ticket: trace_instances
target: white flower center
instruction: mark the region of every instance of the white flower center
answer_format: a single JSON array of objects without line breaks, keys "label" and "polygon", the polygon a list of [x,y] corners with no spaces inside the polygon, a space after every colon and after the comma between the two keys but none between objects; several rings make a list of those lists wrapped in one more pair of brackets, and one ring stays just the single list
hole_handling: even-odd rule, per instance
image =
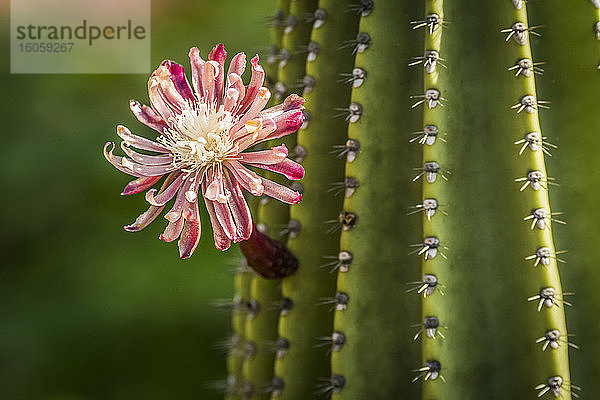
[{"label": "white flower center", "polygon": [[237,120],[229,111],[225,111],[223,106],[216,107],[203,103],[198,103],[193,106],[186,107],[181,113],[169,120],[170,129],[168,131],[169,136],[164,143],[172,150],[174,157],[174,163],[184,168],[188,168],[193,170],[217,163],[221,163],[227,159],[236,156],[238,151],[229,138],[228,132]]}]

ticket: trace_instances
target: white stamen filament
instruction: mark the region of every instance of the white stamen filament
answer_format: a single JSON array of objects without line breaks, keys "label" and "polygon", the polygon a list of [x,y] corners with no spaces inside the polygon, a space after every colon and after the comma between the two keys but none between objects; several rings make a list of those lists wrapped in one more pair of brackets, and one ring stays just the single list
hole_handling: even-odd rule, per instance
[{"label": "white stamen filament", "polygon": [[238,150],[229,137],[229,130],[236,123],[238,118],[233,116],[230,112],[225,110],[223,104],[217,108],[213,105],[200,103],[183,108],[181,113],[169,120],[168,137],[163,139],[164,144],[169,147],[174,156],[174,164],[182,168],[194,170],[216,164],[237,156]]}]

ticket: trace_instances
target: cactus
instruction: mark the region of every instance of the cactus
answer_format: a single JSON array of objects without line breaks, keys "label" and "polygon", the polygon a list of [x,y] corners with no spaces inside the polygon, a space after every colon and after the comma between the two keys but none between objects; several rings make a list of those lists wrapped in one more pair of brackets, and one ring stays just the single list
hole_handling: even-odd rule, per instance
[{"label": "cactus", "polygon": [[[594,247],[597,211],[595,157],[599,116],[596,112],[600,79],[600,1],[452,0],[279,0],[278,24],[272,29],[273,52],[268,72],[275,99],[302,92],[307,99],[304,123],[298,137],[284,140],[307,171],[292,206],[271,200],[260,203],[256,228],[246,224],[225,239],[216,232],[216,245],[225,250],[231,241],[250,240],[242,249],[258,274],[245,271],[235,276],[238,304],[248,304],[248,313],[236,308],[233,318],[235,345],[228,359],[231,387],[228,399],[306,400],[330,397],[337,400],[390,399],[571,399],[577,397],[582,385],[588,394],[600,392],[597,339],[600,329],[592,320],[600,307],[594,301],[600,281]],[[189,257],[199,238],[198,213],[185,215],[186,225],[181,238],[181,257]],[[152,208],[128,228],[138,229],[163,206],[164,191],[177,182],[167,180],[160,192],[149,191]],[[210,54],[213,74],[226,58],[221,45]],[[265,268],[292,260],[287,274],[264,274]],[[126,159],[113,156],[110,146],[104,150],[109,161],[127,172]],[[165,64],[162,71],[183,87],[175,64]],[[571,290],[581,295],[579,305],[566,314]],[[141,119],[156,123],[152,113],[133,104]],[[190,185],[185,186],[185,201],[195,205],[196,198]],[[152,175],[131,183],[143,187],[158,181]],[[302,99],[292,95],[299,127]],[[134,142],[140,140],[121,127],[119,133]],[[156,156],[138,155],[140,159],[156,162]],[[158,143],[148,150],[167,150]]]},{"label": "cactus", "polygon": [[[475,1],[425,0],[419,3],[386,0],[351,2],[320,0],[320,20],[314,24],[310,46],[318,50],[306,63],[307,125],[297,138],[305,156],[304,202],[291,207],[291,217],[300,229],[287,243],[301,265],[297,272],[282,281],[283,294],[294,302],[279,320],[279,335],[287,344],[274,364],[277,386],[272,398],[304,399],[328,396],[340,400],[406,398],[441,399],[576,398],[579,387],[571,380],[570,355],[575,379],[594,392],[598,389],[592,372],[597,371],[595,329],[589,326],[590,309],[572,309],[568,321],[580,332],[577,343],[590,349],[571,355],[577,347],[566,329],[565,306],[570,304],[558,273],[567,247],[578,264],[563,270],[568,286],[590,298],[600,282],[589,253],[593,239],[594,191],[582,191],[595,183],[591,176],[595,134],[600,35],[600,9],[595,2],[577,1],[567,7],[558,0],[528,3],[518,0]],[[583,230],[564,227],[563,218],[550,204],[548,195]],[[550,169],[568,189],[556,188],[557,181],[545,172],[550,159]],[[345,118],[347,126],[330,116],[336,107]],[[346,159],[344,171],[329,149]],[[571,202],[573,192],[580,196],[579,201]],[[554,102],[548,112],[546,97]],[[344,192],[343,200],[332,192]]]}]

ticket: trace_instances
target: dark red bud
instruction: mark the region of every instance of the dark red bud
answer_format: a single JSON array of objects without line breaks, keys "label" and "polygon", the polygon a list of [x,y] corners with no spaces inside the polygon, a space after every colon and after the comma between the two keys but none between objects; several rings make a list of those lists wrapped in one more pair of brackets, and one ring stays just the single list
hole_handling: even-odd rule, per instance
[{"label": "dark red bud", "polygon": [[280,279],[292,275],[297,269],[299,264],[296,258],[286,246],[282,242],[273,239],[262,233],[254,226],[251,235],[249,239],[240,243],[240,248],[246,259],[248,265],[258,274],[264,278],[269,279]]}]

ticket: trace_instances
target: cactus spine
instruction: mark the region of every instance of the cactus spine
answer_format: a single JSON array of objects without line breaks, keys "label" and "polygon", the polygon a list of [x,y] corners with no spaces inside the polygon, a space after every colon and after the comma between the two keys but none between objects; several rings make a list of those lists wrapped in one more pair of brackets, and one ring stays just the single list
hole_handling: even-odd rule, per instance
[{"label": "cactus spine", "polygon": [[350,72],[354,63],[351,49],[340,49],[344,40],[355,37],[358,24],[358,16],[347,13],[348,1],[322,0],[314,14],[311,48],[306,66],[304,95],[307,100],[307,114],[312,116],[298,136],[298,144],[305,154],[303,165],[310,173],[303,181],[303,206],[291,208],[291,218],[299,223],[300,231],[288,240],[288,246],[298,259],[301,268],[293,275],[283,280],[282,289],[285,296],[293,301],[293,308],[280,321],[280,337],[289,344],[289,350],[276,364],[276,374],[284,382],[281,399],[309,399],[328,385],[329,371],[328,343],[331,344],[331,330],[333,318],[331,299],[335,290],[335,275],[331,261],[337,258],[339,250],[339,224],[336,217],[342,207],[342,196],[335,196],[331,191],[336,188],[343,193],[344,171],[344,160],[331,154],[334,145],[343,144],[346,139],[346,123],[343,118],[335,118],[336,108],[349,103],[351,85],[340,83],[340,72]]}]

